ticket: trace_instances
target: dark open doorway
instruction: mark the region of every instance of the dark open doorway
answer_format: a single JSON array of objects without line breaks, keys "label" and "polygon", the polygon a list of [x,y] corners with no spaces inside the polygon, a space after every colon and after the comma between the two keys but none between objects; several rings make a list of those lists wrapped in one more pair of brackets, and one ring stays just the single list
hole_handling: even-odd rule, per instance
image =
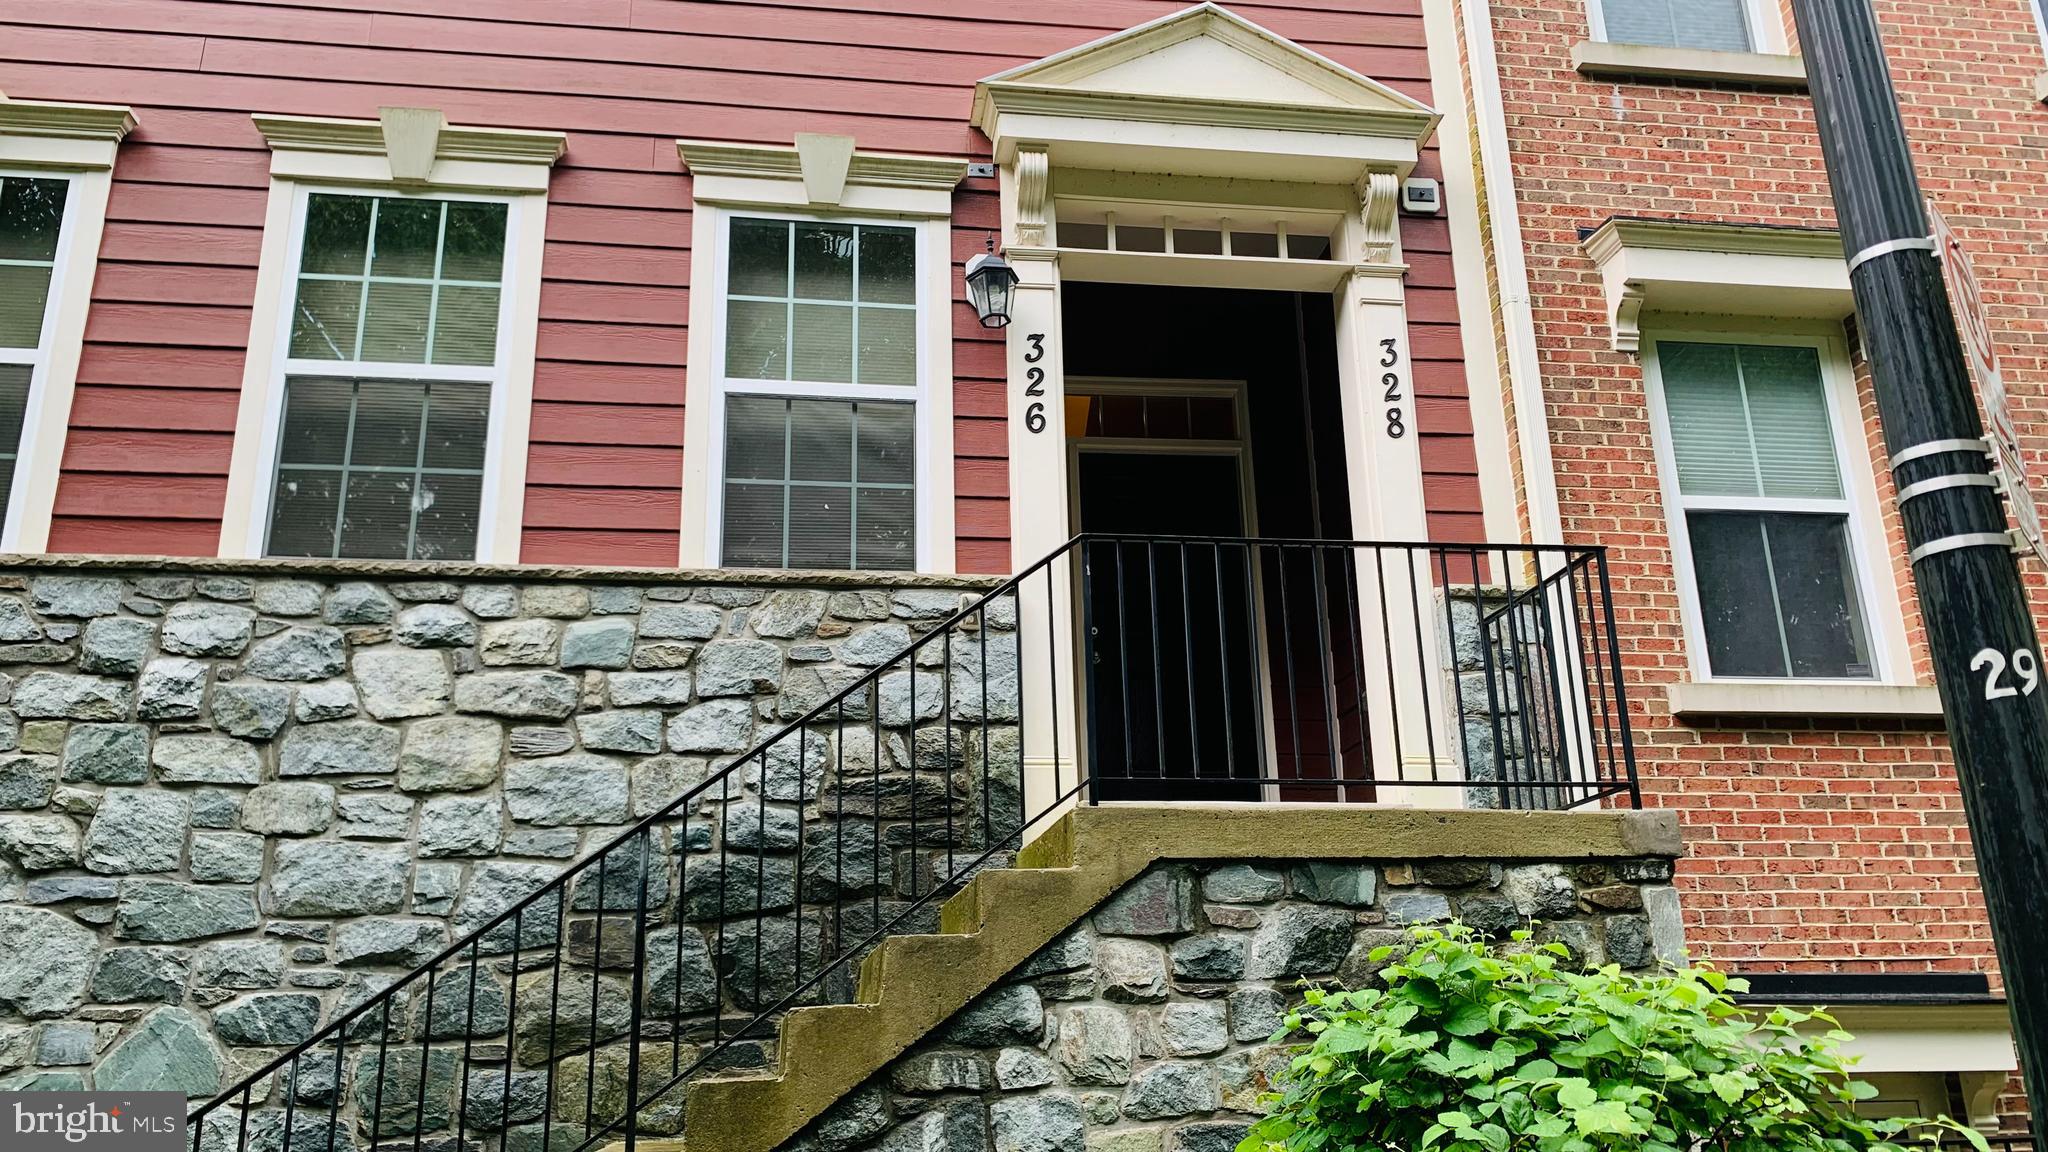
[{"label": "dark open doorway", "polygon": [[1089,710],[1087,740],[1097,799],[1199,800],[1316,799],[1347,798],[1370,798],[1357,664],[1340,657],[1356,640],[1357,596],[1345,553],[1250,540],[1348,540],[1350,528],[1330,297],[1244,290],[1143,287],[1084,283],[1063,286],[1073,518],[1077,531],[1124,538],[1091,542],[1085,558],[1081,655]]}]

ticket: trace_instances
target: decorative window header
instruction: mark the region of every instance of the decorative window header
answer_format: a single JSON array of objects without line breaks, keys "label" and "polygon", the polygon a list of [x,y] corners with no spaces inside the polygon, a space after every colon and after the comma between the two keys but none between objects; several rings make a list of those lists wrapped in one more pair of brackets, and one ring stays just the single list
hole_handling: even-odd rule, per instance
[{"label": "decorative window header", "polygon": [[851,136],[799,133],[791,146],[688,140],[677,141],[679,154],[693,178],[693,194],[697,201],[796,208],[818,208],[912,216],[942,217],[950,215],[952,190],[965,177],[968,161],[959,158],[858,151]]},{"label": "decorative window header", "polygon": [[507,192],[545,192],[550,168],[564,151],[567,136],[561,132],[449,125],[439,109],[381,108],[378,120],[345,119],[257,114],[251,117],[273,151],[272,175],[280,178],[425,186]]},{"label": "decorative window header", "polygon": [[71,169],[105,169],[113,167],[117,145],[137,124],[131,109],[125,106],[8,99],[0,93],[0,164],[46,165]]},{"label": "decorative window header", "polygon": [[1853,312],[1853,298],[1839,233],[1829,229],[1615,216],[1581,236],[1581,245],[1603,276],[1615,350],[1636,353],[1641,343],[1641,316],[1646,312],[1719,314],[1838,320]]}]

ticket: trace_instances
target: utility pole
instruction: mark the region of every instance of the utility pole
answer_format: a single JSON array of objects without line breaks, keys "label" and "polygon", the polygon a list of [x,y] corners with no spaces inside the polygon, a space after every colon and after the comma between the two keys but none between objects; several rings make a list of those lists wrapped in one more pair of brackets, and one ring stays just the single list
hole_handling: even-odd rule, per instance
[{"label": "utility pole", "polygon": [[2039,640],[2026,602],[1996,481],[1989,474],[1986,443],[1870,0],[1793,0],[1793,8],[1893,473],[1910,557],[2029,1098],[2036,1147],[2048,1133],[2048,837],[2048,691],[2043,691]]}]

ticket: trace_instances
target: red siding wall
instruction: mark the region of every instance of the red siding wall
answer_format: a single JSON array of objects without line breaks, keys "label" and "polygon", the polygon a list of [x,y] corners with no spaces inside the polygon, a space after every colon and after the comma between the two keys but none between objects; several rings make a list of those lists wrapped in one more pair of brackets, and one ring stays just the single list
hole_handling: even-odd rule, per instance
[{"label": "red siding wall", "polygon": [[[986,158],[987,142],[966,123],[974,80],[1181,8],[1180,0],[1044,0],[998,10],[941,0],[69,0],[0,0],[0,89],[15,97],[133,104],[141,125],[122,148],[50,543],[52,551],[211,553],[216,548],[259,245],[269,158],[250,112],[372,118],[380,105],[438,106],[454,123],[566,130],[570,144],[553,177],[544,271],[523,558],[533,562],[674,563],[679,536],[691,191],[672,144],[679,137],[787,143],[798,130],[852,134],[863,148]],[[1444,224],[1409,220],[1414,351],[1433,527],[1440,536],[1477,536],[1479,506]],[[957,562],[967,571],[1004,571],[1010,567],[1001,343],[955,301]],[[1278,0],[1234,6],[1243,16],[1426,100],[1430,97],[1419,0]],[[955,198],[954,262],[965,261],[996,221],[995,181],[973,180]]]}]

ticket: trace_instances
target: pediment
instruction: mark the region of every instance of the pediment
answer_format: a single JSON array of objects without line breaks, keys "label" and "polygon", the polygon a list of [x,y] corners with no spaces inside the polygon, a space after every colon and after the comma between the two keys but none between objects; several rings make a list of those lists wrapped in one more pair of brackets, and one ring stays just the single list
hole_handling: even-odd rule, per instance
[{"label": "pediment", "polygon": [[1424,104],[1257,25],[1213,3],[1204,3],[1058,54],[985,78],[977,88],[977,105],[986,104],[990,92],[1028,90],[1073,96],[1142,97],[1193,103],[1246,104],[1333,111],[1371,111],[1435,119],[1435,112]]}]

